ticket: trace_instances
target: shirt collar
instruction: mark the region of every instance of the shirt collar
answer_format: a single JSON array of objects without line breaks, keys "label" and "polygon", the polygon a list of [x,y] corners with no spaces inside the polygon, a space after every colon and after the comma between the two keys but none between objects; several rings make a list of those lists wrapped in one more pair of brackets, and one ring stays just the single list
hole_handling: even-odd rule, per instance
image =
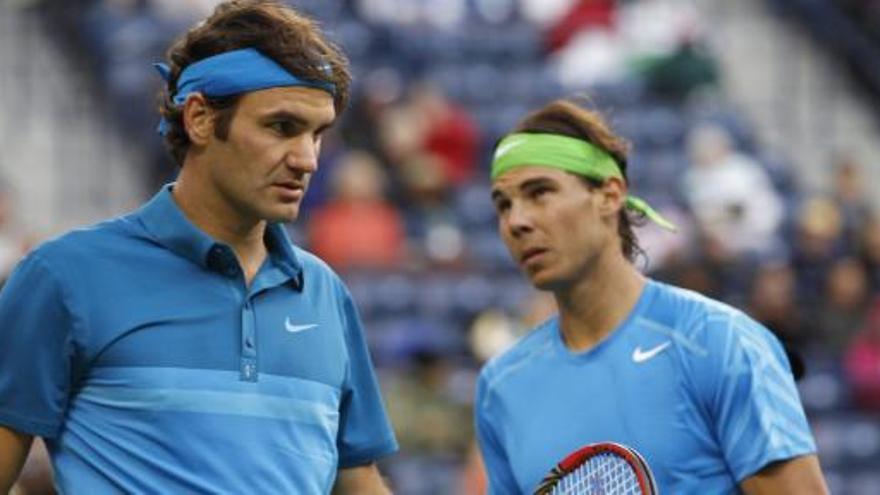
[{"label": "shirt collar", "polygon": [[[181,256],[207,269],[209,268],[209,258],[212,248],[221,244],[194,225],[183,213],[172,196],[173,183],[166,185],[150,200],[139,209],[135,214],[155,241]],[[269,223],[264,238],[270,256],[280,269],[293,279],[298,287],[302,287],[302,267],[295,252],[293,245],[283,225],[278,223]]]},{"label": "shirt collar", "polygon": [[284,226],[279,223],[268,223],[264,238],[268,251],[282,271],[288,275],[294,280],[297,287],[301,290],[303,285],[302,266],[299,261],[292,243]]}]

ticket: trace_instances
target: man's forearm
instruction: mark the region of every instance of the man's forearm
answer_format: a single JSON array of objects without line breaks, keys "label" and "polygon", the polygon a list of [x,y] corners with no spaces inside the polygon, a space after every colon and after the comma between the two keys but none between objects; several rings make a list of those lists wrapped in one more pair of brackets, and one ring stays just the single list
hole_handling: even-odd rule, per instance
[{"label": "man's forearm", "polygon": [[32,441],[32,436],[19,433],[6,427],[0,426],[0,452],[4,453],[0,457],[0,493],[8,493],[17,479],[27,457]]},{"label": "man's forearm", "polygon": [[780,493],[791,493],[817,495],[827,495],[828,489],[820,468],[817,455],[806,455],[799,457],[778,462],[766,467],[755,475],[748,478],[742,482],[741,487],[744,493],[751,495],[770,495]]},{"label": "man's forearm", "polygon": [[378,469],[374,463],[368,465],[355,467],[340,470],[337,479],[334,494],[343,495],[391,495],[391,491],[384,482]]}]

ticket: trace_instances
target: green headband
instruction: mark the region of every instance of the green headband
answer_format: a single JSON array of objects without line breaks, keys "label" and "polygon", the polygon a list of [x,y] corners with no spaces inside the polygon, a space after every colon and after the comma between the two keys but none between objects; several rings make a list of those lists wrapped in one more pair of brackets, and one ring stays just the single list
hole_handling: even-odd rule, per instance
[{"label": "green headband", "polygon": [[[610,178],[624,179],[618,164],[610,154],[598,147],[584,140],[550,133],[515,133],[507,136],[499,142],[494,154],[490,175],[493,180],[512,168],[529,165],[545,166],[559,169],[597,180],[603,181]],[[628,195],[625,202],[626,207],[642,214],[663,228],[673,231],[677,230],[674,224],[668,221],[642,199]]]}]

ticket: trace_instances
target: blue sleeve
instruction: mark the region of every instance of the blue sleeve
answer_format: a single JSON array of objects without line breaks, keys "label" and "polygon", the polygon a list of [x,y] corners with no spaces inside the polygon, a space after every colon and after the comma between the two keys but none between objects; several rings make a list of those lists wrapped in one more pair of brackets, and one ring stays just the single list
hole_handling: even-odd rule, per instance
[{"label": "blue sleeve", "polygon": [[32,253],[16,267],[0,294],[0,423],[18,432],[50,438],[57,436],[66,407],[70,387],[71,367],[73,352],[71,318],[64,301],[62,288],[56,276],[36,253]]},{"label": "blue sleeve", "polygon": [[703,361],[716,364],[697,375],[709,399],[708,406],[714,422],[715,436],[719,439],[724,457],[737,482],[742,481],[760,470],[769,463],[816,452],[816,448],[785,353],[778,339],[765,328],[742,313],[732,312],[728,318],[715,322],[716,327],[707,329],[712,336],[708,341],[711,358]]},{"label": "blue sleeve", "polygon": [[475,425],[477,438],[485,467],[488,480],[488,495],[497,495],[516,494],[520,492],[505,452],[494,426],[491,421],[492,416],[487,398],[488,394],[488,380],[484,371],[480,376],[477,383],[475,401]]},{"label": "blue sleeve", "polygon": [[337,446],[340,454],[340,468],[369,464],[378,458],[396,452],[398,446],[384,407],[364,335],[361,320],[348,291],[342,286],[341,295],[346,325],[346,339],[349,357],[349,367],[346,386],[343,393]]}]

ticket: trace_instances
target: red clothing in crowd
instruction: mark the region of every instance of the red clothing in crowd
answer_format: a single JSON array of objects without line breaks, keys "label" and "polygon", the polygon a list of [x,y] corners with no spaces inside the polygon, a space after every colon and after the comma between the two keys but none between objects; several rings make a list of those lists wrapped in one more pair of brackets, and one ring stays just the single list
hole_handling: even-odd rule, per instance
[{"label": "red clothing in crowd", "polygon": [[548,51],[553,52],[565,46],[573,36],[583,29],[590,27],[596,27],[606,29],[614,26],[615,0],[580,0],[572,6],[568,12],[552,25],[546,35],[545,42]]},{"label": "red clothing in crowd", "polygon": [[853,394],[853,399],[858,406],[880,412],[880,299],[876,299],[869,315],[867,324],[863,330],[853,339],[846,352],[844,358],[845,373]]},{"label": "red clothing in crowd", "polygon": [[341,202],[331,202],[320,207],[310,215],[309,229],[310,247],[319,256],[335,268],[368,267],[389,267],[401,262],[404,252],[405,238],[403,221],[398,211],[391,205],[380,202],[359,203]]},{"label": "red clothing in crowd", "polygon": [[476,125],[468,113],[462,109],[451,104],[445,108],[441,118],[433,122],[424,139],[423,148],[441,160],[444,176],[449,184],[454,185],[464,183],[473,177],[479,149],[479,133]]}]

